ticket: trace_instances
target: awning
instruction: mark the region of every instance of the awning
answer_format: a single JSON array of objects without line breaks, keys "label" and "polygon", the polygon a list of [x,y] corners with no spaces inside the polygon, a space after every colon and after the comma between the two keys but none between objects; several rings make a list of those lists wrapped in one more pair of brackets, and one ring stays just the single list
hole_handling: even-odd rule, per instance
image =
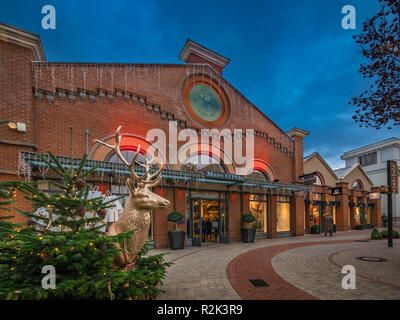
[{"label": "awning", "polygon": [[[230,179],[212,179],[213,175],[190,171],[176,170],[163,168],[161,172],[163,179],[168,179],[189,182],[211,183],[215,183],[227,185],[234,185],[255,188],[277,190],[284,190],[296,192],[301,191],[308,191],[312,190],[309,186],[296,184],[289,184],[277,182],[272,182],[256,179],[249,179],[245,177],[231,174],[229,175]],[[93,167],[98,166],[94,172],[97,173],[104,173],[112,175],[123,175],[130,176],[131,174],[124,164],[120,163],[114,163],[103,161],[97,161],[88,159],[85,164],[82,170],[87,171]],[[23,160],[33,168],[48,167],[47,162],[42,161],[37,153],[27,152],[23,151],[22,156]],[[71,158],[63,156],[55,156],[63,168],[67,169],[71,169]],[[144,174],[145,172],[144,168],[139,165],[135,165],[134,169],[139,176]],[[74,169],[78,169],[81,158],[73,158]],[[39,155],[51,163],[54,162],[48,154],[41,154]],[[157,169],[153,169],[150,173],[154,173]]]}]

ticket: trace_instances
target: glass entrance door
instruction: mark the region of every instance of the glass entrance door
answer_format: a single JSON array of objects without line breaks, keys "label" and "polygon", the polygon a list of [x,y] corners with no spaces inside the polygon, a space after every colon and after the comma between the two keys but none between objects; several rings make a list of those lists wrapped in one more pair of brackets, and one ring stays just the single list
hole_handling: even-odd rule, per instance
[{"label": "glass entrance door", "polygon": [[229,211],[227,207],[226,200],[220,197],[217,199],[205,199],[199,198],[191,199],[192,203],[191,208],[192,208],[193,234],[193,238],[192,242],[193,246],[200,246],[205,242],[221,242],[228,243],[230,239],[229,234],[230,225],[229,224]]}]

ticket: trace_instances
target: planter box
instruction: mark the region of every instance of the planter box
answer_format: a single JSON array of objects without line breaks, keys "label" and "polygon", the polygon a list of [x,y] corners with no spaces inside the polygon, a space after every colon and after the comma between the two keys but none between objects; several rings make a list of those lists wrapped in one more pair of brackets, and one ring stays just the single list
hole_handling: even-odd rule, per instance
[{"label": "planter box", "polygon": [[320,234],[320,228],[311,228],[311,234]]},{"label": "planter box", "polygon": [[241,229],[242,233],[242,241],[245,243],[254,243],[255,238],[256,230],[255,228],[247,229],[243,229],[243,228]]},{"label": "planter box", "polygon": [[184,244],[186,231],[178,231],[176,232],[168,232],[170,244],[172,250],[177,250],[184,249]]},{"label": "planter box", "polygon": [[336,225],[333,225],[333,233],[336,233]]},{"label": "planter box", "polygon": [[356,225],[358,226],[355,226],[355,230],[363,230],[364,228],[364,227],[360,225]]}]

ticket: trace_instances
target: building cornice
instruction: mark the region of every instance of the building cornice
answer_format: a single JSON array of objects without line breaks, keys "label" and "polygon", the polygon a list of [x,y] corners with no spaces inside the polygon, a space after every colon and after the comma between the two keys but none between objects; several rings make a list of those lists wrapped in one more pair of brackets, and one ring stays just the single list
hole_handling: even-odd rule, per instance
[{"label": "building cornice", "polygon": [[188,39],[185,44],[178,58],[182,61],[187,62],[188,58],[189,58],[190,54],[194,54],[202,58],[223,68],[231,61],[227,58],[201,45],[189,39]]},{"label": "building cornice", "polygon": [[341,157],[342,161],[355,156],[360,156],[367,153],[371,152],[391,146],[396,146],[400,147],[400,138],[393,137],[388,139],[371,144],[363,147],[348,151],[344,153]]},{"label": "building cornice", "polygon": [[297,136],[303,138],[309,135],[309,132],[305,130],[296,127],[291,129],[286,132],[290,137],[295,136]]},{"label": "building cornice", "polygon": [[35,34],[29,32],[0,22],[0,40],[18,45],[32,50],[33,54],[33,60],[45,61],[46,59],[45,55],[39,35]]}]

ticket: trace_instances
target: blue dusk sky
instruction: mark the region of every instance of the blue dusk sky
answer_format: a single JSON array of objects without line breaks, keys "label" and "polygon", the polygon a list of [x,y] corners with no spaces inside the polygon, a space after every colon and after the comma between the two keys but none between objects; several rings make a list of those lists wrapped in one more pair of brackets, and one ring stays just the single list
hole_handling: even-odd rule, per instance
[{"label": "blue dusk sky", "polygon": [[[50,1],[3,0],[0,12],[0,21],[39,34],[49,61],[147,63],[177,63],[179,54],[185,42],[189,38],[229,58],[231,62],[224,71],[224,77],[285,131],[296,126],[311,132],[304,142],[304,155],[318,151],[334,169],[345,165],[340,156],[343,152],[398,135],[400,128],[376,130],[371,128],[360,128],[352,119],[353,107],[348,104],[350,98],[362,92],[368,84],[357,72],[363,58],[351,35],[361,32],[363,20],[377,12],[378,0],[282,0],[246,1],[232,0],[174,1],[170,0],[114,1]],[[56,8],[56,30],[45,30],[41,28],[42,7],[49,4]],[[356,30],[345,30],[341,27],[342,7],[349,4],[356,8]]]}]

